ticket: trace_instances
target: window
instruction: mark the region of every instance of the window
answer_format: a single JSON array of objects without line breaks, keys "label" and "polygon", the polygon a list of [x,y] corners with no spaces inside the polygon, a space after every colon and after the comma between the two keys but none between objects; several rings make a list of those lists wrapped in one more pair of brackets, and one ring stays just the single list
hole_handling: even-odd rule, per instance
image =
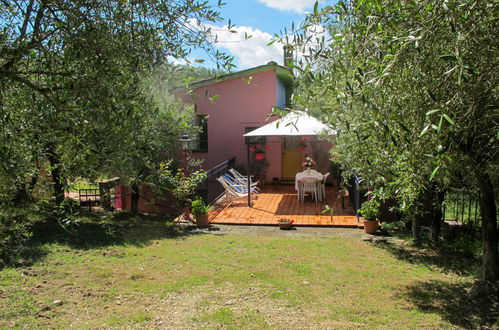
[{"label": "window", "polygon": [[[257,144],[262,145],[266,145],[267,141],[266,136],[256,136],[254,137],[246,137],[245,139],[245,143],[248,144],[253,145]],[[245,127],[245,134],[250,132],[260,127]]]},{"label": "window", "polygon": [[208,152],[208,115],[196,115],[194,125],[199,127],[202,130],[192,138],[191,146],[193,152]]}]

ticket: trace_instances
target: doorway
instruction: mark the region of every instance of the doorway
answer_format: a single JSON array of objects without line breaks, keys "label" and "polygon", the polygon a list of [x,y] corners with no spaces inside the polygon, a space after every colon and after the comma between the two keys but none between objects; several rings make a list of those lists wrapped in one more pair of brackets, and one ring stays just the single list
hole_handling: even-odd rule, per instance
[{"label": "doorway", "polygon": [[302,162],[302,152],[297,149],[300,143],[300,136],[285,136],[283,141],[282,156],[282,170],[281,175],[282,179],[295,179],[296,173],[301,172],[302,168],[301,164]]}]

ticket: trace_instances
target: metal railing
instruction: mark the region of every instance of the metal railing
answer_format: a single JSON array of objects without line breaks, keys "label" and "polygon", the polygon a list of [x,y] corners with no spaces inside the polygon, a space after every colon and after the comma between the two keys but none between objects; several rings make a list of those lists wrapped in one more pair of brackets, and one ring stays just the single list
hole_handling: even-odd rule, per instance
[{"label": "metal railing", "polygon": [[203,199],[204,203],[211,204],[223,195],[225,189],[220,185],[216,179],[224,174],[228,173],[229,169],[234,167],[235,161],[235,157],[223,162],[218,165],[207,171],[207,178],[203,183],[199,184],[195,191],[196,195]]},{"label": "metal railing", "polygon": [[444,202],[442,207],[443,217],[446,220],[456,221],[463,224],[476,226],[480,225],[480,221],[481,217],[479,207],[479,192],[474,189],[466,188],[459,188],[461,189],[452,188],[447,191]]},{"label": "metal railing", "polygon": [[92,211],[92,206],[96,206],[96,205],[100,204],[100,190],[98,189],[79,189],[78,195],[79,194],[80,207],[85,206],[83,205],[88,205],[90,211],[91,209]]}]

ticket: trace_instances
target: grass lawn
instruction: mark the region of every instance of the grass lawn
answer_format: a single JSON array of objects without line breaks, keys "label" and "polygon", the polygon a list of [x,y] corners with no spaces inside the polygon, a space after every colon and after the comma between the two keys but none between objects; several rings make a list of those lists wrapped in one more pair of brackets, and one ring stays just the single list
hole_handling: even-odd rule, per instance
[{"label": "grass lawn", "polygon": [[99,219],[82,222],[75,237],[43,227],[38,228],[37,237],[55,237],[38,243],[35,258],[30,265],[0,270],[0,327],[100,328],[104,327],[211,328],[392,328],[472,328],[482,326],[497,327],[497,302],[486,296],[470,294],[477,265],[476,258],[456,253],[423,252],[412,248],[407,244],[374,244],[351,238],[198,234],[168,226],[158,219],[127,217],[110,223]]}]

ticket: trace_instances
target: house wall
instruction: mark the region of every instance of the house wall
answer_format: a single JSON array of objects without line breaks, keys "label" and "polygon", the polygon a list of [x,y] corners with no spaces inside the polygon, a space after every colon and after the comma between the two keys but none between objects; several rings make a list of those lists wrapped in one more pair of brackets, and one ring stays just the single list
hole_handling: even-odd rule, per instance
[{"label": "house wall", "polygon": [[[197,158],[204,159],[203,168],[207,170],[228,159],[236,156],[236,166],[245,166],[247,155],[244,136],[246,127],[259,127],[265,125],[267,116],[272,111],[272,107],[276,105],[277,101],[281,102],[281,95],[285,103],[285,93],[284,86],[279,82],[274,70],[268,70],[239,78],[218,82],[207,86],[199,87],[196,91],[197,114],[208,114],[208,152],[199,152],[192,154]],[[281,145],[279,141],[269,137],[267,139],[270,150],[266,152],[267,168],[267,178],[280,177],[281,162]],[[218,95],[213,104],[206,95]],[[251,75],[252,81],[247,80]]]}]

